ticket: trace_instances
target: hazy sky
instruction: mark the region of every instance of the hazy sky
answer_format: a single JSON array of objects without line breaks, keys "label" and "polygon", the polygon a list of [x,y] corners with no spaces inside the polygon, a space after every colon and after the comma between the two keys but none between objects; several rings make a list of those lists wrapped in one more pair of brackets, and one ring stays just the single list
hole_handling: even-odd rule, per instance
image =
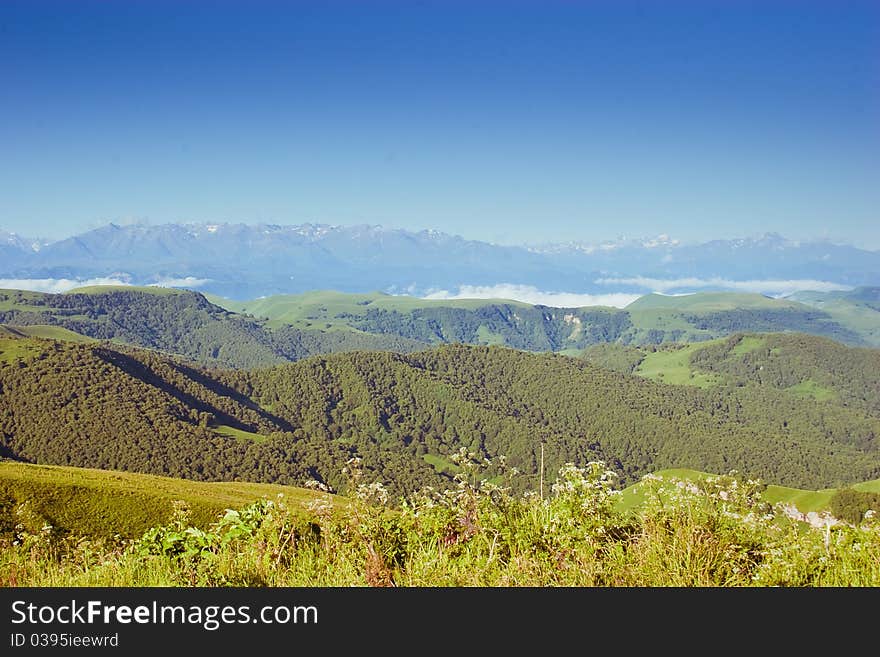
[{"label": "hazy sky", "polygon": [[824,237],[880,247],[880,2],[827,1],[557,2],[215,2],[1,0],[0,5],[0,227],[27,235],[64,236],[113,220],[367,223],[415,229],[435,228],[472,238],[507,243],[669,234],[688,241],[774,231],[796,238]]}]

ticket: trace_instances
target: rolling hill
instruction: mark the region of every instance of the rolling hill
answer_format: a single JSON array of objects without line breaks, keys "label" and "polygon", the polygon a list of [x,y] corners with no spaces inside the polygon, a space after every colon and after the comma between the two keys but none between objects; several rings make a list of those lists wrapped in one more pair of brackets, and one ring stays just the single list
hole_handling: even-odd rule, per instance
[{"label": "rolling hill", "polygon": [[0,322],[28,334],[76,340],[75,334],[89,338],[153,349],[162,352],[180,355],[205,365],[227,367],[249,367],[271,365],[295,360],[316,354],[357,349],[409,351],[424,347],[424,344],[393,335],[372,335],[352,330],[330,333],[319,330],[305,331],[286,326],[275,330],[252,318],[230,312],[213,304],[197,292],[156,287],[95,286],[64,294],[50,294],[13,290],[0,290]]},{"label": "rolling hill", "polygon": [[[47,525],[60,534],[98,538],[138,538],[149,528],[165,524],[170,520],[176,503],[185,503],[189,512],[190,522],[197,527],[206,527],[226,510],[239,508],[255,500],[281,498],[289,508],[307,518],[312,514],[309,505],[318,499],[326,499],[326,494],[298,487],[242,482],[201,482],[128,472],[59,466],[36,465],[11,461],[0,461],[0,537],[12,531],[12,521],[23,521],[30,524],[28,530],[37,531]],[[764,499],[771,503],[791,504],[803,513],[814,511],[831,511],[835,497],[843,489],[803,490],[769,484],[763,492]],[[645,501],[644,483],[638,482],[623,490],[615,508],[621,511],[635,510]],[[696,480],[714,476],[708,473],[684,469],[670,469],[652,473],[661,479]],[[853,484],[851,490],[867,493],[880,493],[880,480]],[[347,504],[346,498],[331,496],[335,504]]]},{"label": "rolling hill", "polygon": [[[835,387],[837,397],[817,404],[814,399],[769,385],[693,387],[659,384],[639,376],[615,373],[578,359],[499,348],[452,345],[410,354],[355,352],[311,358],[294,363],[252,370],[205,370],[159,353],[118,346],[9,337],[0,340],[0,450],[5,457],[39,463],[123,470],[209,481],[239,480],[298,485],[315,478],[340,491],[347,484],[341,473],[351,455],[362,457],[368,479],[388,482],[395,493],[448,484],[452,456],[463,448],[491,461],[503,456],[524,474],[516,483],[522,490],[536,485],[541,441],[545,443],[547,471],[555,471],[566,462],[607,461],[629,482],[658,469],[680,467],[719,472],[735,469],[777,484],[803,488],[825,488],[880,477],[880,417],[876,414],[877,370],[865,367],[864,389],[843,390],[833,377],[822,384]],[[828,369],[847,366],[850,349],[842,346],[821,356]],[[867,396],[864,404],[848,403],[850,394]]]},{"label": "rolling hill", "polygon": [[151,527],[164,524],[170,519],[176,501],[187,504],[193,525],[206,526],[227,508],[235,509],[261,498],[276,498],[279,494],[292,509],[302,509],[317,497],[313,491],[287,486],[240,482],[209,483],[127,472],[59,466],[37,465],[11,461],[0,461],[0,534],[10,532],[15,521],[24,519],[14,511],[21,505],[26,505],[25,517],[35,531],[48,524],[56,531],[77,535],[110,538],[116,535],[126,538],[138,537]]},{"label": "rolling hill", "polygon": [[[741,331],[801,331],[829,337],[848,344],[863,344],[873,337],[873,325],[864,316],[858,331],[833,320],[827,313],[796,302],[735,293],[707,293],[678,297],[646,296],[623,310],[605,307],[555,308],[501,300],[429,300],[377,293],[357,295],[328,291],[235,302],[186,290],[152,287],[96,286],[59,295],[0,289],[0,323],[25,334],[71,340],[80,339],[108,340],[182,356],[207,366],[244,368],[275,365],[321,354],[360,350],[410,352],[448,343],[506,346],[532,352],[553,351],[575,356],[595,344],[643,345],[709,340]],[[876,324],[880,327],[880,311],[872,311]]]},{"label": "rolling hill", "polygon": [[229,310],[250,314],[265,319],[269,326],[280,327],[339,329],[350,328],[381,335],[394,334],[428,343],[459,342],[474,344],[498,344],[533,351],[558,351],[570,353],[598,343],[613,342],[635,345],[702,341],[729,335],[739,331],[776,331],[803,332],[828,337],[853,345],[880,344],[880,311],[867,315],[853,325],[845,314],[838,317],[792,300],[770,298],[762,295],[731,292],[706,292],[679,296],[645,295],[621,310],[607,307],[557,308],[499,300],[430,300],[376,293],[355,295],[336,292],[312,292],[307,294],[276,296],[241,302],[212,297],[213,302]]},{"label": "rolling hill", "polygon": [[634,374],[665,383],[703,387],[740,388],[750,386],[770,387],[798,397],[822,401],[840,401],[849,406],[863,408],[873,413],[880,412],[877,390],[877,373],[880,369],[880,350],[863,348],[849,348],[829,339],[801,334],[751,334],[739,333],[728,337],[689,345],[674,344],[643,348],[597,345],[583,353],[585,359],[612,370]]}]

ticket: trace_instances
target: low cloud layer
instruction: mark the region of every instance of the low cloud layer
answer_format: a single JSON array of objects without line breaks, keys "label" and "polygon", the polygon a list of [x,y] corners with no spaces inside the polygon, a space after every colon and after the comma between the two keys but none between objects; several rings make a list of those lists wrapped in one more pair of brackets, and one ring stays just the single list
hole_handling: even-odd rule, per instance
[{"label": "low cloud layer", "polygon": [[105,285],[123,286],[131,284],[127,281],[108,277],[101,277],[86,280],[76,279],[0,279],[0,288],[25,290],[49,293],[62,293],[78,287]]},{"label": "low cloud layer", "polygon": [[195,288],[200,287],[211,281],[211,279],[201,278],[197,278],[189,276],[191,277],[159,279],[157,282],[149,284],[149,286],[158,287],[185,288]]},{"label": "low cloud layer", "polygon": [[638,294],[615,293],[594,295],[565,292],[543,291],[533,286],[510,284],[498,284],[491,286],[478,286],[464,285],[459,287],[456,293],[445,290],[435,291],[423,297],[427,299],[445,300],[458,299],[508,299],[535,305],[543,305],[555,307],[609,306],[622,308],[642,296]]},{"label": "low cloud layer", "polygon": [[598,284],[608,285],[631,286],[658,293],[685,292],[708,288],[757,293],[773,296],[783,296],[806,290],[824,292],[849,290],[853,287],[830,282],[807,279],[781,280],[752,280],[738,281],[715,277],[707,279],[692,277],[673,279],[661,279],[638,276],[639,277],[601,278],[594,281]]},{"label": "low cloud layer", "polygon": [[[55,279],[51,278],[41,279],[0,279],[0,289],[14,289],[48,293],[64,293],[76,288],[92,286],[131,286],[131,280],[113,277],[99,277],[90,279]],[[195,288],[201,286],[211,280],[192,277],[160,279],[149,285],[158,287]]]}]

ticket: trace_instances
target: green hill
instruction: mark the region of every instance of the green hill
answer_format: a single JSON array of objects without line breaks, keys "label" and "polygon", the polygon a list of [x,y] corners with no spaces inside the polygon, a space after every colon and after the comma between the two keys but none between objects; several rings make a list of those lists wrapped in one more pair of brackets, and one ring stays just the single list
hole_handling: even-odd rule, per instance
[{"label": "green hill", "polygon": [[695,372],[710,376],[720,377],[735,386],[755,385],[775,388],[806,399],[824,402],[838,400],[847,406],[863,408],[874,414],[880,414],[880,350],[846,347],[832,340],[801,334],[777,334],[755,335],[737,334],[693,351],[688,363]]},{"label": "green hill", "polygon": [[106,340],[180,355],[205,365],[224,367],[257,367],[292,361],[316,354],[359,349],[409,351],[426,347],[424,343],[392,335],[373,335],[351,330],[343,332],[302,331],[289,326],[273,330],[260,321],[230,312],[211,303],[200,293],[155,287],[97,286],[75,290],[64,294],[48,294],[0,289],[0,324],[14,325],[24,334],[63,339],[77,339],[74,334],[98,340]]},{"label": "green hill", "polygon": [[[128,472],[59,466],[38,465],[0,460],[0,536],[11,531],[14,523],[25,522],[32,531],[48,526],[63,534],[110,538],[116,535],[126,538],[138,537],[151,527],[167,524],[177,503],[185,503],[195,526],[206,527],[228,508],[236,509],[261,498],[275,499],[280,495],[288,507],[306,517],[312,515],[308,505],[326,494],[298,487],[242,482],[201,482]],[[769,502],[793,504],[800,512],[832,510],[834,497],[841,489],[805,490],[772,485],[767,485],[762,497]],[[620,511],[635,510],[645,502],[645,484],[639,481],[623,490],[615,507]],[[715,476],[709,473],[686,469],[668,469],[653,473],[662,479],[693,481]],[[880,479],[853,485],[851,490],[880,493]],[[333,496],[334,502],[346,504],[345,498]]]},{"label": "green hill", "polygon": [[500,300],[430,300],[376,293],[358,295],[327,291],[271,297],[245,302],[233,302],[189,291],[155,287],[95,286],[56,295],[0,289],[0,324],[12,325],[27,334],[69,340],[87,338],[137,346],[178,355],[207,366],[243,368],[269,366],[323,354],[364,350],[408,353],[436,345],[454,343],[504,346],[534,352],[552,351],[574,356],[599,343],[637,346],[706,341],[743,331],[784,332],[797,331],[826,336],[847,344],[880,343],[880,313],[866,306],[838,322],[826,311],[790,301],[737,293],[704,293],[678,297],[648,295],[623,310],[605,307],[553,308]]},{"label": "green hill", "polygon": [[827,313],[791,300],[769,298],[763,295],[727,292],[710,292],[679,296],[645,295],[622,310],[610,308],[551,308],[501,300],[429,300],[377,293],[361,295],[323,291],[297,295],[284,295],[243,302],[214,298],[214,302],[230,310],[265,318],[270,326],[290,326],[301,329],[339,330],[349,328],[376,334],[395,334],[428,343],[461,342],[471,344],[498,344],[533,351],[577,352],[594,344],[613,342],[636,345],[702,341],[725,336],[738,331],[797,331],[826,336],[850,344],[872,343],[873,330],[880,332],[880,315],[854,324],[834,318]]},{"label": "green hill", "polygon": [[874,346],[880,346],[880,287],[863,287],[845,292],[831,292],[827,293],[813,292],[801,292],[791,295],[788,299],[810,306],[827,314],[840,324],[849,327],[860,334],[867,343]]},{"label": "green hill", "polygon": [[649,294],[643,296],[626,306],[626,310],[631,311],[670,309],[695,312],[700,311],[719,311],[741,309],[798,308],[800,304],[790,301],[774,299],[760,294],[728,292],[703,292],[685,295],[671,295]]},{"label": "green hill", "polygon": [[238,508],[260,498],[275,498],[280,493],[292,508],[302,508],[317,496],[313,491],[287,486],[237,482],[208,483],[126,472],[20,463],[11,461],[0,461],[0,534],[11,531],[16,522],[25,520],[38,529],[47,524],[64,533],[100,537],[111,537],[116,534],[126,537],[140,536],[148,528],[167,523],[171,516],[174,502],[180,501],[188,505],[192,520],[198,526],[207,526],[226,508]]},{"label": "green hill", "polygon": [[[203,370],[170,357],[137,349],[24,338],[7,338],[0,361],[0,455],[40,463],[132,471],[210,481],[244,480],[298,485],[315,478],[341,491],[346,484],[341,472],[352,455],[362,457],[367,478],[388,483],[394,494],[450,483],[449,458],[463,448],[491,461],[501,456],[525,474],[516,481],[521,488],[537,487],[540,442],[545,442],[546,469],[553,472],[567,462],[607,461],[629,482],[657,469],[681,467],[720,472],[734,469],[778,484],[804,488],[832,487],[880,477],[880,461],[877,371],[866,365],[860,383],[844,390],[845,379],[828,379],[838,396],[821,403],[772,385],[682,386],[659,384],[642,377],[616,373],[577,359],[491,347],[447,346],[406,355],[377,352],[357,352],[310,358],[296,363],[247,371]],[[837,345],[820,358],[859,359],[862,353]],[[860,405],[849,401],[850,395],[866,397]]]},{"label": "green hill", "polygon": [[880,328],[880,313],[870,322],[852,324],[847,317],[833,316],[822,310],[787,299],[773,299],[762,295],[726,292],[706,292],[680,296],[646,295],[627,306],[634,328],[633,343],[692,342],[707,340],[745,331],[774,332],[802,332],[831,338],[851,345],[876,344],[871,328]]},{"label": "green hill", "polygon": [[295,295],[278,295],[244,302],[212,297],[213,302],[231,311],[268,318],[270,327],[288,325],[303,329],[316,328],[350,327],[349,316],[357,316],[367,310],[382,310],[391,312],[408,313],[415,310],[446,307],[473,310],[501,304],[524,308],[531,306],[516,301],[472,299],[456,300],[430,300],[402,295],[391,295],[379,292],[367,294],[354,294],[325,290]]},{"label": "green hill", "polygon": [[757,386],[773,388],[801,398],[824,402],[839,401],[845,405],[861,407],[873,413],[880,413],[880,397],[877,393],[880,350],[848,347],[829,339],[802,334],[784,333],[751,334],[737,333],[730,337],[686,345],[671,344],[638,348],[628,346],[623,353],[618,345],[597,345],[583,353],[582,357],[601,366],[670,384],[704,387],[738,388]]}]

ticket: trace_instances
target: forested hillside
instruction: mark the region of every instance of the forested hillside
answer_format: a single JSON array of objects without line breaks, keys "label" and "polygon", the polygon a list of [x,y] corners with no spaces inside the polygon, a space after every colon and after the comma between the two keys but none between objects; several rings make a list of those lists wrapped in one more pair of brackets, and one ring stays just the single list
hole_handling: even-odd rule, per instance
[{"label": "forested hillside", "polygon": [[249,371],[207,371],[152,352],[120,347],[9,337],[0,339],[0,436],[3,455],[33,462],[128,470],[206,480],[241,480],[297,484],[316,478],[336,489],[345,486],[341,472],[351,455],[362,456],[367,478],[387,482],[398,492],[447,483],[456,466],[452,458],[462,446],[480,458],[500,458],[530,476],[518,478],[521,487],[536,486],[541,441],[545,442],[546,470],[556,471],[564,463],[603,459],[623,474],[624,483],[661,468],[686,467],[718,473],[736,469],[777,484],[818,489],[880,477],[880,422],[873,402],[853,406],[831,398],[822,404],[781,389],[756,385],[705,388],[664,385],[555,354],[533,354],[496,347],[447,346],[407,355],[376,352],[339,354]]},{"label": "forested hillside", "polygon": [[816,399],[839,400],[843,405],[865,409],[875,415],[880,415],[880,350],[846,347],[834,341],[814,336],[798,334],[790,335],[773,334],[757,335],[736,334],[724,340],[695,351],[689,362],[698,371],[710,372],[722,375],[734,385],[741,386],[753,384],[787,390],[793,393]]},{"label": "forested hillside", "polygon": [[66,294],[48,294],[11,290],[0,290],[0,324],[61,327],[88,337],[119,342],[181,355],[206,365],[233,367],[255,367],[297,360],[316,354],[359,349],[409,351],[426,345],[392,335],[380,336],[351,331],[326,333],[317,330],[303,331],[290,327],[273,330],[254,318],[230,312],[211,303],[201,294],[185,290],[171,290],[160,288],[125,288],[100,287]]},{"label": "forested hillside", "polygon": [[515,302],[470,300],[432,301],[379,294],[361,295],[321,292],[235,303],[213,297],[214,303],[197,292],[158,288],[95,287],[64,294],[50,294],[0,289],[0,324],[30,335],[68,339],[88,338],[113,341],[181,356],[206,366],[224,368],[249,368],[276,365],[322,354],[355,351],[390,351],[408,353],[437,345],[455,343],[505,346],[528,351],[576,354],[595,345],[612,343],[633,346],[705,341],[745,330],[787,331],[802,330],[850,344],[864,344],[880,324],[880,312],[866,309],[877,317],[859,316],[858,331],[839,323],[822,311],[790,301],[771,299],[757,295],[710,293],[673,298],[648,295],[624,310],[603,307],[557,308]]},{"label": "forested hillside", "polygon": [[682,296],[646,295],[623,309],[604,307],[559,308],[499,300],[431,300],[381,294],[347,294],[325,291],[296,295],[283,295],[241,302],[215,298],[215,302],[229,309],[266,318],[271,326],[287,325],[302,329],[322,327],[351,328],[382,335],[394,334],[429,343],[498,344],[531,351],[564,351],[579,350],[595,344],[614,342],[630,345],[641,345],[709,340],[740,331],[798,331],[829,337],[847,344],[877,344],[880,333],[880,311],[868,309],[858,318],[846,313],[832,313],[790,300],[769,298],[762,295],[725,292],[701,293]]}]

